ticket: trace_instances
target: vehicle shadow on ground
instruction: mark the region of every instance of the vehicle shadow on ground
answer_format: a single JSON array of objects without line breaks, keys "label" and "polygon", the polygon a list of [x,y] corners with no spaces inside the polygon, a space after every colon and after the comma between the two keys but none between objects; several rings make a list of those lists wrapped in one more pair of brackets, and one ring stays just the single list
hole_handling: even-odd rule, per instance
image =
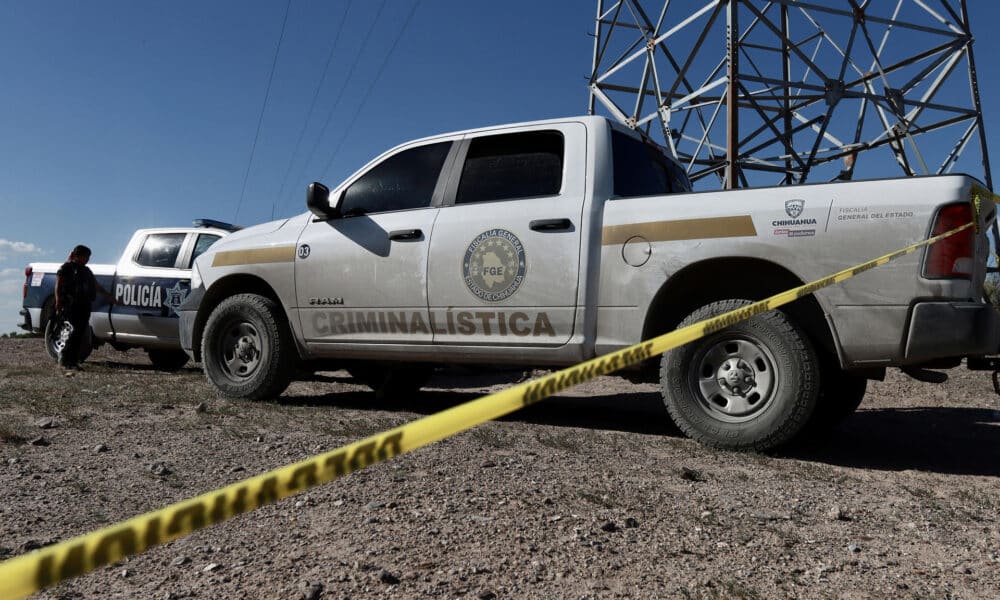
[{"label": "vehicle shadow on ground", "polygon": [[839,466],[894,471],[909,469],[947,474],[1000,476],[1000,411],[982,408],[936,407],[876,409],[858,411],[827,437],[788,452],[786,456]]},{"label": "vehicle shadow on ground", "polygon": [[[638,391],[581,397],[561,397],[549,398],[499,419],[505,421],[625,432],[630,433],[681,437],[681,433],[671,422],[658,393]],[[440,389],[436,386],[451,387],[438,380],[429,382],[429,387],[407,398],[377,398],[372,391],[339,391],[318,395],[281,396],[276,402],[285,405],[327,406],[355,410],[375,410],[417,413],[423,417],[479,398],[489,393],[481,389],[497,384],[512,385],[517,382],[518,373],[501,372],[464,375],[451,381],[459,382],[460,390]],[[348,376],[319,374],[310,377],[309,381],[325,383],[357,383]]]},{"label": "vehicle shadow on ground", "polygon": [[550,398],[512,414],[501,420],[559,426],[618,431],[628,433],[684,437],[670,419],[659,394],[651,392],[633,392],[583,397],[564,397]]},{"label": "vehicle shadow on ground", "polygon": [[82,364],[84,369],[92,368],[96,371],[100,371],[102,368],[112,371],[131,371],[154,372],[163,374],[178,373],[195,373],[199,374],[202,372],[200,366],[194,363],[190,363],[178,369],[171,370],[158,368],[150,363],[140,363],[124,362],[109,360],[97,361],[88,361]]},{"label": "vehicle shadow on ground", "polygon": [[[891,471],[914,470],[950,474],[1000,476],[1000,411],[972,407],[862,408],[831,433],[772,454],[776,458],[792,458],[846,467]],[[675,437],[684,436],[670,420],[658,392],[638,391],[588,396],[550,398],[499,419],[505,421]],[[358,387],[351,391],[342,390],[310,395],[286,395],[275,402],[284,405],[309,406],[378,411],[405,412],[426,416],[481,397],[486,394],[485,388],[498,384],[513,385],[524,377],[520,372],[499,371],[434,377],[429,383],[430,388],[405,398],[377,398],[373,392]],[[342,372],[315,374],[308,381],[338,384],[358,384],[354,379]]]},{"label": "vehicle shadow on ground", "polygon": [[[775,458],[792,458],[846,467],[891,471],[914,470],[950,474],[1000,476],[1000,412],[984,408],[923,407],[891,409],[861,409],[831,433],[773,454]],[[670,420],[657,392],[638,391],[583,397],[554,397],[499,419],[505,421],[675,437],[684,436]],[[479,389],[470,393],[467,388],[498,383],[514,383],[509,374],[493,376],[475,376],[473,386],[464,378],[459,380],[464,390],[428,389],[407,398],[377,398],[371,391],[342,391],[310,396],[287,396],[277,401],[282,404],[320,406],[360,410],[408,412],[424,416],[482,397],[486,393]],[[321,376],[312,380],[336,383],[354,383],[350,377]]]}]

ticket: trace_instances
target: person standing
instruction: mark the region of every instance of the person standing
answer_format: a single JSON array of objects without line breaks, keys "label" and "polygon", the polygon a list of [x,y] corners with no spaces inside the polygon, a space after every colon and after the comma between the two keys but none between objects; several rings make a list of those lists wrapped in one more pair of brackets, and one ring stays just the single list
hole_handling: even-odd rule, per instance
[{"label": "person standing", "polygon": [[107,297],[112,305],[116,303],[114,297],[99,284],[92,272],[87,266],[92,252],[86,245],[76,245],[66,261],[57,272],[55,295],[55,309],[57,317],[70,323],[72,330],[59,356],[59,364],[66,369],[79,370],[79,355],[81,342],[88,331],[92,305],[98,292]]}]

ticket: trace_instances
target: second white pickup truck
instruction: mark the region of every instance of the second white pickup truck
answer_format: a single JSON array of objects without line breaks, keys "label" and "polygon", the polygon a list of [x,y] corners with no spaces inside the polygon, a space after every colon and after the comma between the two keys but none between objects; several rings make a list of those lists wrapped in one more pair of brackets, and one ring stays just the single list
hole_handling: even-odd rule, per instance
[{"label": "second white pickup truck", "polygon": [[865,394],[867,379],[881,377],[886,367],[903,367],[919,377],[919,368],[957,366],[963,357],[995,353],[1000,343],[1000,317],[982,298],[988,251],[986,231],[996,216],[991,194],[982,194],[978,213],[971,200],[978,182],[964,175],[693,193],[682,168],[657,147],[626,128],[599,117],[582,117],[463,131],[406,143],[381,155],[331,191],[315,183],[309,189],[306,214],[242,230],[216,243],[194,263],[191,295],[180,311],[182,347],[203,363],[209,382],[225,396],[258,399],[280,395],[302,363],[335,360],[377,388],[394,383],[418,387],[432,365],[446,363],[568,366],[828,275],[978,218],[978,225],[928,248],[667,353],[656,361],[667,411],[681,429],[703,443],[727,448],[764,449],[782,445],[811,427],[826,427],[854,411]]},{"label": "second white pickup truck", "polygon": [[[99,295],[92,308],[90,336],[84,338],[81,361],[93,347],[107,342],[117,349],[144,348],[154,366],[167,370],[179,369],[189,360],[180,347],[178,329],[178,308],[190,291],[190,275],[192,262],[214,243],[235,229],[232,225],[210,220],[198,220],[193,227],[175,227],[140,229],[134,232],[117,264],[88,264],[101,286],[114,296],[116,304],[112,306]],[[31,263],[26,268],[20,327],[28,331],[44,334],[47,352],[54,360],[58,357],[68,333],[63,327],[66,323],[55,318],[54,301],[56,274],[62,263]]]}]

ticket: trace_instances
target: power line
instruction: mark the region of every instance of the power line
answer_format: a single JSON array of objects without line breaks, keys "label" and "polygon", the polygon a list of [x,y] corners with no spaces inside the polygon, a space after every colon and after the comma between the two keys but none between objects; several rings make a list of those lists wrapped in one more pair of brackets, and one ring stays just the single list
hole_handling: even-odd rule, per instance
[{"label": "power line", "polygon": [[368,29],[358,54],[347,75],[344,79],[342,85],[322,127],[319,134],[306,158],[306,168],[315,154],[318,146],[322,140],[346,88],[347,84],[351,78],[368,44],[376,24],[381,15],[387,0],[382,0],[375,17]]},{"label": "power line", "polygon": [[313,113],[321,90],[326,78],[345,23],[353,2],[350,0],[338,27],[328,54],[321,78],[316,86],[312,100],[306,116],[286,168],[278,194],[274,198],[272,205],[271,217],[273,221],[277,205],[284,193],[292,167],[299,153],[304,136]]},{"label": "power line", "polygon": [[336,157],[352,129],[362,109],[365,105],[369,96],[380,78],[384,69],[395,49],[399,41],[403,36],[413,17],[419,4],[419,0],[416,0],[406,18],[402,27],[393,42],[389,50],[383,59],[375,77],[370,84],[349,123],[347,128],[342,136],[324,169],[320,173],[326,173],[330,170]]},{"label": "power line", "polygon": [[233,223],[238,222],[238,216],[245,194],[246,187],[254,156],[256,147],[260,132],[263,118],[267,104],[271,85],[287,22],[291,0],[287,0],[286,7],[279,37],[274,54],[265,92],[262,108],[259,117],[247,167],[243,180],[240,197],[234,215]]}]

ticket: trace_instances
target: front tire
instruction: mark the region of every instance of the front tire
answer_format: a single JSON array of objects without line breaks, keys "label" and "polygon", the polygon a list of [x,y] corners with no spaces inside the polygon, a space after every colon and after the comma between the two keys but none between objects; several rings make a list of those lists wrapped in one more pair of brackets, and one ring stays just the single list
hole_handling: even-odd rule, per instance
[{"label": "front tire", "polygon": [[[661,384],[664,402],[672,419],[688,436],[705,445],[724,449],[764,451],[786,444],[802,431],[816,407],[819,393],[819,365],[814,348],[802,330],[783,313],[772,310],[665,353],[661,362]],[[749,300],[732,299],[713,302],[695,311],[682,321],[678,328],[711,318],[750,304]]]},{"label": "front tire", "polygon": [[212,312],[206,324],[202,340],[202,357],[205,375],[210,384],[224,397],[257,400],[269,399],[279,396],[290,383],[295,363],[295,352],[286,319],[279,305],[269,298],[253,294],[240,294],[223,300]]}]

